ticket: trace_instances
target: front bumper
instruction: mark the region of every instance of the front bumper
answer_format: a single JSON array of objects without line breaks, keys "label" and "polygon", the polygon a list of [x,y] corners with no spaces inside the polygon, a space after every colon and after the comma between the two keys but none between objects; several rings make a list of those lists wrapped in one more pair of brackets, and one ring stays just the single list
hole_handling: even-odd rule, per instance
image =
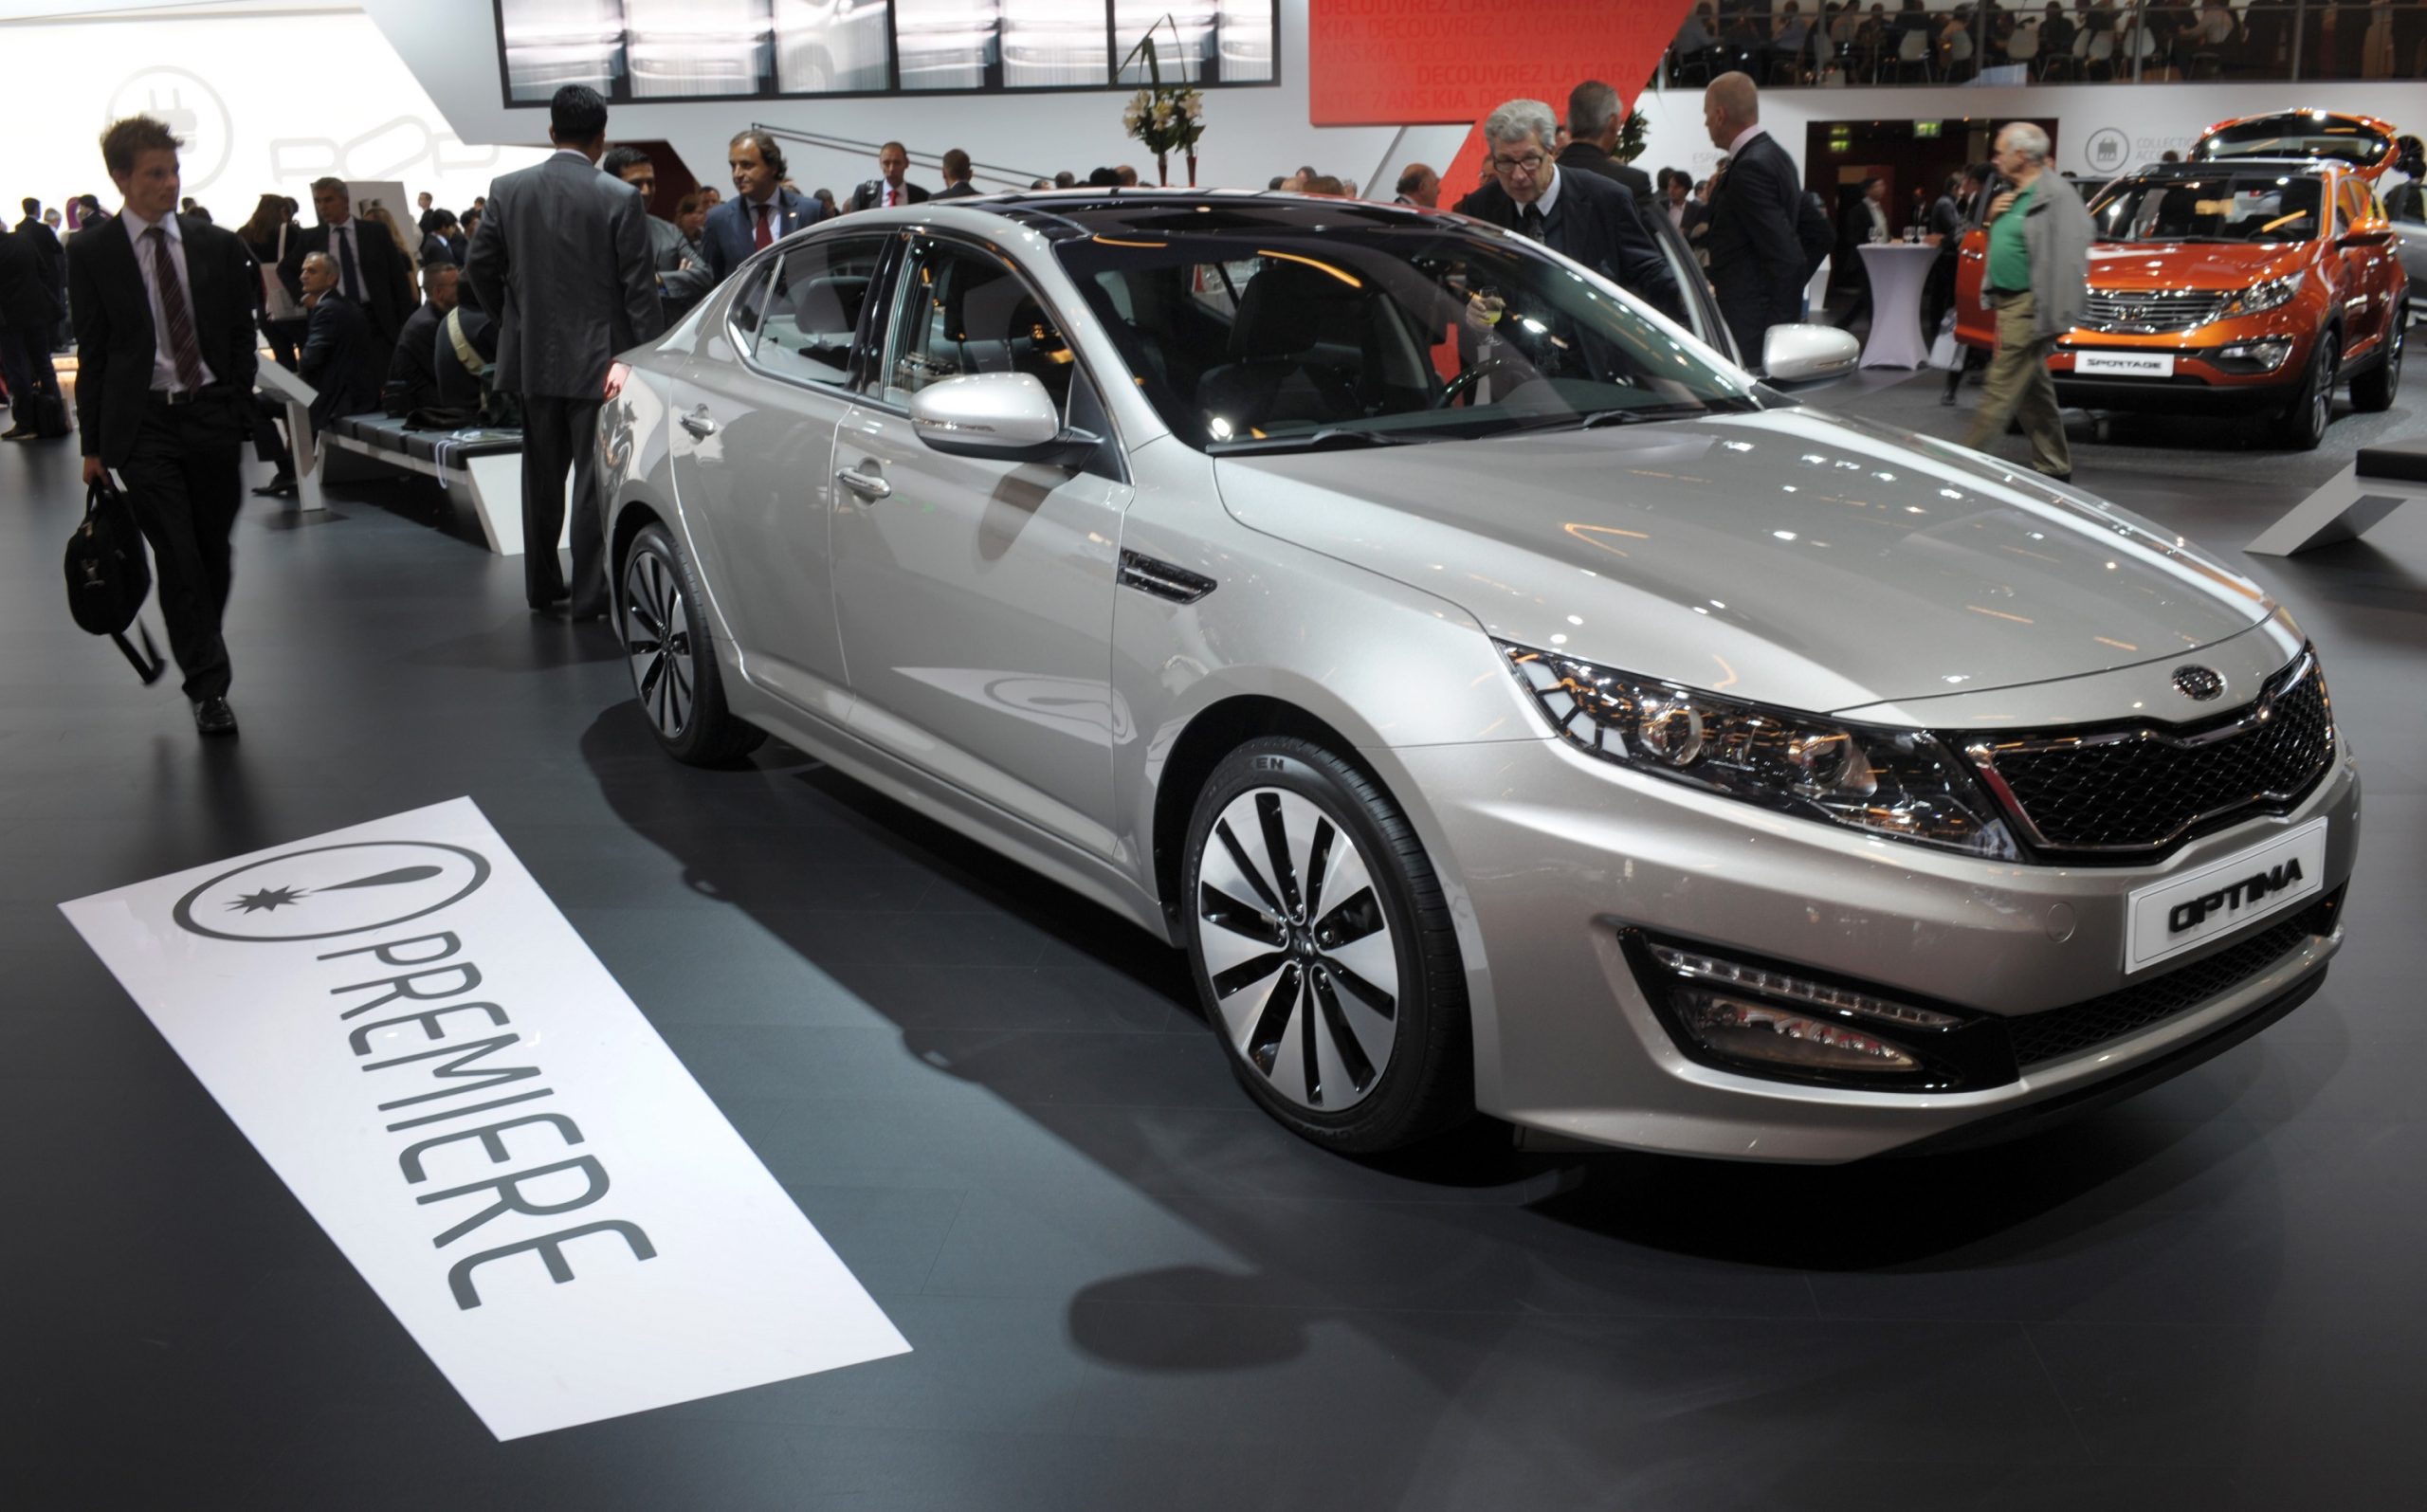
[{"label": "front bumper", "polygon": [[1790,817],[1623,772],[1548,740],[1393,751],[1439,865],[1469,917],[1469,993],[1474,1017],[1478,1106],[1522,1126],[1599,1144],[1721,1157],[1821,1163],[1854,1160],[2081,1099],[2223,1033],[2319,977],[2342,931],[2310,937],[2217,996],[2078,1052],[2029,1066],[2003,1085],[1933,1093],[1809,1085],[1698,1063],[1670,1036],[1629,960],[1626,930],[1765,958],[1896,996],[2012,1017],[2073,1006],[2210,959],[2289,916],[2277,916],[2128,978],[2123,973],[2127,898],[2134,890],[2231,857],[2320,816],[2329,821],[2321,897],[2344,888],[2355,858],[2360,779],[2346,741],[2325,777],[2295,809],[2188,842],[2160,863],[2126,867],[2022,865],[1981,860]]}]

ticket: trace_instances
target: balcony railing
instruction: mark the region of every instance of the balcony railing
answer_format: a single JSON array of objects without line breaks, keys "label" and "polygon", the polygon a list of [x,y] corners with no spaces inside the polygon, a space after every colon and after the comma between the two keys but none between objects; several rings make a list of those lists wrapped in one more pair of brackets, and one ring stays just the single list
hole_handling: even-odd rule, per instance
[{"label": "balcony railing", "polygon": [[1911,84],[2248,81],[2410,80],[2427,79],[2427,0],[2294,0],[2275,4],[2147,0],[2104,5],[1930,4],[1902,8],[1883,3],[1804,5],[1801,0],[1730,0],[1703,4],[1680,29],[1658,72],[1670,87],[1699,87],[1721,73],[1741,69],[1765,87]]}]

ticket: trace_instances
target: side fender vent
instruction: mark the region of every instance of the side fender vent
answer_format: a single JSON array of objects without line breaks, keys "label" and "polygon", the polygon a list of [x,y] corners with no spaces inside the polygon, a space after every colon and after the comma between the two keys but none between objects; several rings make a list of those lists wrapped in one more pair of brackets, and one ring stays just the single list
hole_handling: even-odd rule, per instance
[{"label": "side fender vent", "polygon": [[1120,555],[1119,581],[1123,586],[1180,604],[1192,604],[1203,598],[1218,586],[1217,581],[1124,548]]}]

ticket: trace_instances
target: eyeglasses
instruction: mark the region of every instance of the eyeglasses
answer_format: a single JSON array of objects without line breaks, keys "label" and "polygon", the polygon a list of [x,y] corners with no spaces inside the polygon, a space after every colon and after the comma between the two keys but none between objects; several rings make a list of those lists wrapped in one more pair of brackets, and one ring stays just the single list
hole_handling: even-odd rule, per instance
[{"label": "eyeglasses", "polygon": [[1495,172],[1511,173],[1521,172],[1529,175],[1539,173],[1548,160],[1542,154],[1535,153],[1513,157],[1494,155],[1489,161]]}]

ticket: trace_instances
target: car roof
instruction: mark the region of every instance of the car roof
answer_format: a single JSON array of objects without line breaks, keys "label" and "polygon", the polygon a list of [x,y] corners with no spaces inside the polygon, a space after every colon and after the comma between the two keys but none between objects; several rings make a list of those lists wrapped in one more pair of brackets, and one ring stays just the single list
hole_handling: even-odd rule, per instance
[{"label": "car roof", "polygon": [[[991,214],[1013,221],[1055,241],[1128,233],[1165,235],[1187,231],[1212,233],[1284,229],[1313,230],[1348,225],[1414,225],[1452,220],[1447,212],[1394,204],[1268,191],[1141,189],[1126,190],[1027,191],[968,197],[949,202],[950,209]],[[884,213],[890,219],[909,223],[930,218],[940,208],[931,201]]]},{"label": "car roof", "polygon": [[2207,177],[2221,172],[2272,171],[2283,176],[2305,174],[2323,176],[2335,172],[2354,172],[2352,164],[2337,159],[2321,159],[2298,156],[2235,156],[2191,162],[2151,164],[2119,174],[2117,178],[2181,177]]}]

